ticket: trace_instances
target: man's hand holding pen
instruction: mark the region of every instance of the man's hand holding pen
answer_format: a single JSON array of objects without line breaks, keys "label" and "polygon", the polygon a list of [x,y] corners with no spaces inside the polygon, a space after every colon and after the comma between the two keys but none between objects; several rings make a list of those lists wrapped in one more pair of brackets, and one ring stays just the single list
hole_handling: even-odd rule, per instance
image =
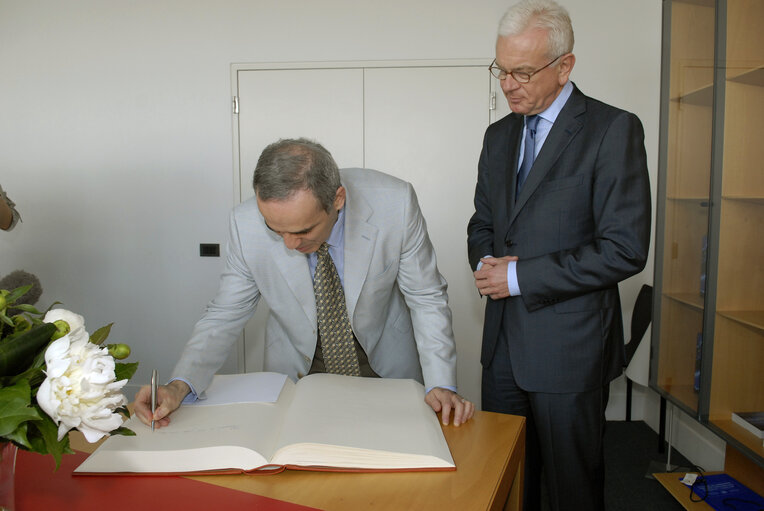
[{"label": "man's hand holding pen", "polygon": [[154,428],[160,428],[169,425],[170,421],[170,414],[179,407],[181,403],[190,390],[187,384],[179,380],[175,380],[167,385],[161,385],[156,388],[156,406],[155,411],[152,415],[151,385],[147,385],[141,388],[135,396],[134,409],[135,413],[142,422],[149,427],[154,420]]}]

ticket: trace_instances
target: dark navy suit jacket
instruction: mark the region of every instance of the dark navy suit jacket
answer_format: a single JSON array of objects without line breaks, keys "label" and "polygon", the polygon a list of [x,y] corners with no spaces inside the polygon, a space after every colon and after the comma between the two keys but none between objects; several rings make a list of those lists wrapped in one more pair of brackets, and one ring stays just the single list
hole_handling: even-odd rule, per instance
[{"label": "dark navy suit jacket", "polygon": [[485,134],[475,195],[475,212],[468,225],[469,262],[474,270],[482,256],[518,255],[517,272],[521,295],[499,300],[487,299],[481,359],[482,366],[509,361],[492,361],[500,327],[507,336],[512,367],[517,383],[528,392],[581,392],[602,386],[621,373],[624,359],[623,338],[618,282],[643,270],[649,249],[651,202],[642,124],[636,116],[586,96],[575,87],[541,149],[519,196],[515,199],[515,177],[524,116],[512,113],[489,127]]}]

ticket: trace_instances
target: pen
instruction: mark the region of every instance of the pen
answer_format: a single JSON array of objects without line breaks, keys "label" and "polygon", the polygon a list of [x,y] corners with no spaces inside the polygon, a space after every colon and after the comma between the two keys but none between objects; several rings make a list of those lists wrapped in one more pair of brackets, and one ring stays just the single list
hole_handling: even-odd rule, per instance
[{"label": "pen", "polygon": [[157,398],[158,374],[157,370],[155,368],[152,372],[151,383],[151,406],[152,416],[151,427],[152,433],[154,430],[155,422],[153,416],[156,410]]}]

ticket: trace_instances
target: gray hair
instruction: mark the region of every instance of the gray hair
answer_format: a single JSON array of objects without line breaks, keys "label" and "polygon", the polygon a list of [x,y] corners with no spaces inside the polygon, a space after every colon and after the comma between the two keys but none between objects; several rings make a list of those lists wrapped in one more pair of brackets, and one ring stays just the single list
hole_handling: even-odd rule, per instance
[{"label": "gray hair", "polygon": [[254,172],[253,185],[257,197],[262,201],[288,199],[299,190],[308,190],[312,192],[326,212],[330,212],[333,206],[337,190],[341,185],[338,166],[327,149],[318,143],[304,138],[297,139],[282,139],[266,147],[260,156]]},{"label": "gray hair", "polygon": [[517,35],[532,27],[546,29],[548,33],[547,57],[551,59],[573,51],[574,37],[571,21],[567,10],[552,0],[523,0],[508,9],[500,21],[498,31],[498,37]]}]

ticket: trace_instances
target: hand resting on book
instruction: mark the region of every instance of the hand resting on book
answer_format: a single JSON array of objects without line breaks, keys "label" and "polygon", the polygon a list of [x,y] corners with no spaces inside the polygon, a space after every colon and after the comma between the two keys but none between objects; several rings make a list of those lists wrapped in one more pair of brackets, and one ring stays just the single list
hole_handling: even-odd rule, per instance
[{"label": "hand resting on book", "polygon": [[454,414],[453,422],[454,426],[458,426],[472,418],[474,411],[474,404],[452,391],[444,388],[436,387],[426,394],[425,401],[436,413],[440,413],[442,424],[448,425],[451,411],[453,410]]}]

